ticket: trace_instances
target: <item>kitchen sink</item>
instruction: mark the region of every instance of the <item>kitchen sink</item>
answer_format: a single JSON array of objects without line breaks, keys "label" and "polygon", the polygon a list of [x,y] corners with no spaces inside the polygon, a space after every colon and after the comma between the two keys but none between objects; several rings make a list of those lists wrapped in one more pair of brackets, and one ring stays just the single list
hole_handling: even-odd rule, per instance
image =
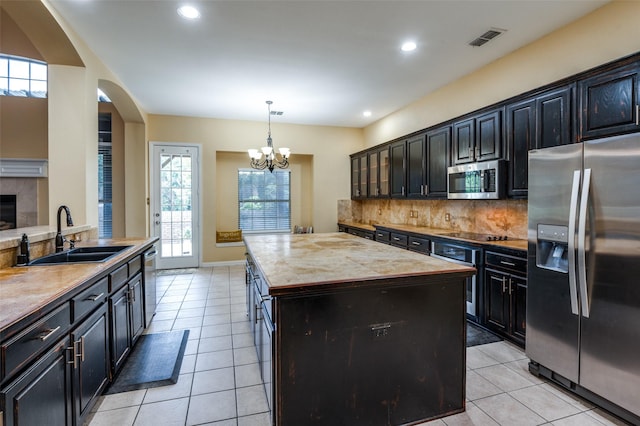
[{"label": "kitchen sink", "polygon": [[84,247],[76,248],[63,252],[51,254],[34,260],[28,263],[28,266],[37,265],[72,264],[73,263],[84,263],[101,262],[105,261],[111,257],[124,250],[132,246],[92,246],[90,247]]}]

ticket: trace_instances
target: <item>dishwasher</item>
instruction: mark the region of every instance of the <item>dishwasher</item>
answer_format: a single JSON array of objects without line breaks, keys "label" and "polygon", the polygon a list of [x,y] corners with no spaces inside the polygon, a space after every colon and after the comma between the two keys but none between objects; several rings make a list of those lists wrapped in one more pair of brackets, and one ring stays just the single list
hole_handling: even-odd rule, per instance
[{"label": "dishwasher", "polygon": [[152,319],[156,311],[157,301],[156,278],[156,260],[157,252],[155,244],[144,253],[144,298],[145,302],[144,306],[145,310],[145,327],[149,327]]},{"label": "dishwasher", "polygon": [[[451,243],[438,240],[439,241],[432,241],[431,256],[437,258],[459,264],[474,267],[478,270],[481,259],[481,249],[457,243]],[[478,302],[478,273],[466,279],[466,310],[467,316],[476,321],[479,321]]]}]

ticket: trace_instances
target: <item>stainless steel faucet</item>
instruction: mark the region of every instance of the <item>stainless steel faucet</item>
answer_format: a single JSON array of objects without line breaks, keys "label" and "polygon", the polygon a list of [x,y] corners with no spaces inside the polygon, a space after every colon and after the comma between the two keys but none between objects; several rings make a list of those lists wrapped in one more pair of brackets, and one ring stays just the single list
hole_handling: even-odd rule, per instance
[{"label": "stainless steel faucet", "polygon": [[61,214],[64,209],[66,217],[67,226],[73,226],[73,221],[71,215],[70,210],[67,206],[63,205],[59,207],[57,214],[57,233],[55,239],[55,253],[63,251],[65,238],[61,235]]}]

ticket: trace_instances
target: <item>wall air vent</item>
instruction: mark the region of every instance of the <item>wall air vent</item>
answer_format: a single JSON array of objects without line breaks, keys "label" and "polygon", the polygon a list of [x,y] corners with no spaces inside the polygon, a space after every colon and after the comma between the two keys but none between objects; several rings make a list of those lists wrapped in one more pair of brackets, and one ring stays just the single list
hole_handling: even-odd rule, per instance
[{"label": "wall air vent", "polygon": [[492,28],[483,34],[468,44],[472,46],[478,47],[483,45],[501,34],[507,30],[504,29]]},{"label": "wall air vent", "polygon": [[283,111],[270,111],[271,115],[274,115],[279,116],[283,115]]}]

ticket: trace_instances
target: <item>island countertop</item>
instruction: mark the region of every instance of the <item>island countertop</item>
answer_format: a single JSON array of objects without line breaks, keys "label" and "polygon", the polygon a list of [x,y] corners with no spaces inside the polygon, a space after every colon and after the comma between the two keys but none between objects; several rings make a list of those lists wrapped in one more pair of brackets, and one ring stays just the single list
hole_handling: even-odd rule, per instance
[{"label": "island countertop", "polygon": [[308,290],[312,287],[325,286],[337,287],[344,283],[367,282],[404,277],[424,276],[444,274],[450,275],[469,276],[476,272],[475,268],[460,265],[343,233],[245,235],[244,240],[249,253],[260,268],[269,288],[269,294],[275,296],[300,291]]},{"label": "island countertop", "polygon": [[108,270],[126,258],[142,251],[156,241],[157,237],[151,238],[127,238],[104,240],[84,241],[76,247],[103,245],[130,245],[131,247],[121,252],[104,262],[49,265],[24,266],[4,268],[0,269],[0,334],[9,326],[52,303],[79,285]]}]

